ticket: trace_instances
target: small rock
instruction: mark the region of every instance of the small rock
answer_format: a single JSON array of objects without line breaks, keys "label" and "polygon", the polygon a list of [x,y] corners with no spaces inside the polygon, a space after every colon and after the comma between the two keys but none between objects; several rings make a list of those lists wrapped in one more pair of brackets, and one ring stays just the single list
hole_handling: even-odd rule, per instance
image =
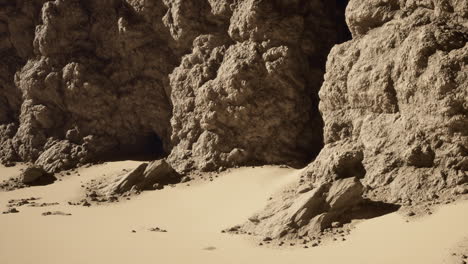
[{"label": "small rock", "polygon": [[10,208],[6,211],[2,213],[4,214],[19,213],[19,212],[16,208]]},{"label": "small rock", "polygon": [[330,225],[334,228],[337,228],[341,226],[341,223],[339,222],[334,222]]},{"label": "small rock", "polygon": [[36,166],[31,166],[21,173],[20,177],[20,181],[25,184],[30,184],[38,180],[42,177],[46,175],[47,175],[47,173],[43,168]]},{"label": "small rock", "polygon": [[186,176],[181,179],[181,183],[185,183],[190,181],[193,179],[191,177],[187,176]]},{"label": "small rock", "polygon": [[216,247],[211,246],[209,247],[203,248],[203,250],[211,251],[216,250]]}]

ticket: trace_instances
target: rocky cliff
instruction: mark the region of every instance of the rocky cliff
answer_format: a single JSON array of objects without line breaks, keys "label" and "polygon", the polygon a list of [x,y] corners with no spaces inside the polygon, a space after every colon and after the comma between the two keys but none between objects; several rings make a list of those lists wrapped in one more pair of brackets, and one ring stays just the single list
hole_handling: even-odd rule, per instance
[{"label": "rocky cliff", "polygon": [[337,221],[345,222],[376,202],[391,204],[409,204],[434,199],[468,182],[468,2],[464,0],[354,0],[350,1],[304,0],[56,0],[0,1],[0,158],[3,162],[20,161],[34,162],[51,173],[94,161],[127,158],[165,158],[180,173],[196,170],[211,171],[234,166],[257,164],[287,164],[299,167],[313,161],[304,171],[300,182],[280,196],[244,227],[254,233],[275,236],[319,231]]},{"label": "rocky cliff", "polygon": [[467,192],[468,170],[468,1],[366,1],[356,0],[349,3],[346,12],[347,21],[353,35],[353,40],[334,47],[328,57],[325,79],[320,91],[320,111],[324,120],[324,147],[318,157],[302,172],[301,181],[279,196],[266,208],[245,225],[245,229],[257,234],[279,237],[287,235],[313,235],[331,226],[346,223],[355,218],[371,217],[367,208],[378,202],[396,206],[418,204],[461,193]]},{"label": "rocky cliff", "polygon": [[179,171],[209,170],[246,164],[282,163],[304,165],[317,155],[323,144],[323,123],[318,111],[318,91],[322,83],[326,56],[333,45],[347,37],[343,14],[344,6],[341,2],[315,0],[311,1],[211,0],[121,0],[89,1],[85,0],[29,1],[0,1],[0,51],[2,55],[0,97],[0,152],[2,161],[28,161],[44,167],[49,171],[56,171],[99,160],[144,157],[155,159],[170,154],[169,160]]}]

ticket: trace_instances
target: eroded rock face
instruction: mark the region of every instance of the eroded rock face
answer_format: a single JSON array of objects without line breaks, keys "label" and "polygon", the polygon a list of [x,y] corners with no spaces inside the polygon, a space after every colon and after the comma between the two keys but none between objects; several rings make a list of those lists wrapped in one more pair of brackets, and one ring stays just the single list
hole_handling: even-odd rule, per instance
[{"label": "eroded rock face", "polygon": [[[6,121],[4,116],[0,123],[14,123],[3,130],[8,140],[2,144],[2,159],[15,158],[26,161],[35,161],[49,171],[65,169],[119,151],[137,151],[154,138],[160,141],[161,149],[169,145],[169,123],[171,107],[166,91],[167,76],[178,61],[174,58],[170,35],[162,24],[162,17],[167,10],[166,6],[156,1],[149,3],[137,1],[88,1],[58,0],[34,5],[37,9],[29,11],[31,5],[15,0],[11,5],[12,12],[31,12],[24,14],[31,19],[28,30],[29,35],[17,36],[18,43],[27,43],[16,51],[28,61],[25,65],[17,65],[14,81],[9,84],[14,92],[4,92],[1,96],[11,96],[17,94],[22,97],[22,103],[9,104],[11,109],[18,114]],[[16,20],[8,15],[7,24]]]},{"label": "eroded rock face", "polygon": [[99,159],[107,159],[122,155],[154,154],[151,158],[171,153],[169,160],[180,172],[195,169],[208,170],[251,163],[276,163],[305,164],[320,150],[322,143],[322,125],[318,110],[317,92],[322,82],[326,55],[339,38],[342,30],[335,21],[337,14],[334,1],[314,1],[208,0],[117,0],[95,1],[61,0],[51,1],[17,1],[3,1],[0,10],[0,52],[6,56],[0,67],[0,152],[2,160],[34,161],[49,171],[56,171]]},{"label": "eroded rock face", "polygon": [[225,20],[224,27],[229,30],[200,36],[195,39],[192,53],[184,57],[181,64],[170,76],[171,96],[174,107],[171,122],[173,130],[172,139],[175,146],[170,158],[180,171],[193,169],[210,170],[219,167],[230,167],[241,164],[276,163],[304,164],[320,150],[322,143],[321,132],[321,120],[316,110],[317,104],[316,95],[322,81],[324,55],[337,40],[337,26],[334,20],[333,4],[328,4],[323,1],[310,1],[303,3],[296,1],[267,1],[247,0],[231,5],[231,17],[229,21]]},{"label": "eroded rock face", "polygon": [[[450,193],[450,189],[467,184],[468,179],[468,1],[368,1],[354,0],[349,3],[347,10],[347,20],[353,36],[353,40],[334,47],[328,58],[325,81],[320,91],[320,109],[325,123],[324,134],[325,146],[317,158],[303,173],[300,183],[284,193],[282,198],[272,202],[261,214],[264,218],[256,224],[248,223],[245,228],[259,234],[274,235],[303,232],[304,227],[291,225],[282,215],[305,195],[316,190],[317,185],[332,184],[356,176],[366,188],[363,195],[373,200],[401,204],[415,204]],[[308,231],[314,233],[323,229],[323,219],[313,219],[308,220]],[[306,208],[312,210],[323,196],[310,199]]]}]

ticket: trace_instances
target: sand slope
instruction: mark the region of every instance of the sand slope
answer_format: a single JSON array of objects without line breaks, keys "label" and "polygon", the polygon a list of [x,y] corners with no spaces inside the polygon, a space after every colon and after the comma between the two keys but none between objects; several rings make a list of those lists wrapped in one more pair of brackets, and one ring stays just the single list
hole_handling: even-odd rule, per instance
[{"label": "sand slope", "polygon": [[[121,171],[122,169],[135,167],[139,162],[128,161],[103,164],[78,170],[81,176],[71,175],[52,185],[25,189],[9,192],[0,192],[0,210],[4,210],[9,199],[41,197],[41,202],[60,202],[57,206],[38,208],[22,206],[18,214],[0,215],[0,263],[16,264],[21,263],[49,264],[58,263],[217,263],[352,263],[366,264],[386,263],[439,264],[449,260],[450,249],[468,236],[468,202],[464,201],[442,207],[429,217],[408,223],[397,213],[369,220],[359,224],[346,241],[307,249],[296,247],[276,248],[260,247],[251,238],[219,233],[222,229],[241,223],[254,212],[266,204],[268,197],[274,192],[297,178],[300,171],[267,166],[259,168],[240,168],[224,174],[212,182],[195,182],[190,186],[180,185],[174,188],[168,187],[160,191],[146,192],[134,199],[115,204],[87,207],[67,205],[67,201],[80,197],[82,182]],[[0,180],[15,174],[20,168],[0,168]],[[72,214],[72,216],[41,216],[41,212],[57,210]],[[168,233],[148,232],[152,226],[167,229]]]}]

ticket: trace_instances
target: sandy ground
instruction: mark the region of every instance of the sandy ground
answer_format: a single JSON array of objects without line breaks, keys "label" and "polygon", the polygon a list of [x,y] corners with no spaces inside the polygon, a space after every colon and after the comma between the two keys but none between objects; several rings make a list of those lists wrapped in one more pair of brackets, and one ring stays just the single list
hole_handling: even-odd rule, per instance
[{"label": "sandy ground", "polygon": [[[25,263],[29,264],[78,263],[82,264],[129,263],[202,263],[206,264],[241,263],[296,263],[401,264],[460,263],[460,259],[452,256],[452,251],[463,252],[467,247],[460,248],[468,238],[468,201],[462,201],[441,207],[428,217],[408,222],[398,212],[358,223],[347,240],[312,248],[288,247],[277,248],[261,246],[249,237],[223,234],[221,230],[243,222],[254,212],[264,206],[271,194],[298,178],[299,171],[275,167],[241,168],[225,173],[211,182],[192,182],[190,186],[180,185],[157,191],[145,192],[129,201],[106,205],[87,207],[67,205],[68,201],[78,199],[83,193],[81,184],[94,178],[119,172],[136,166],[139,162],[127,161],[110,163],[79,169],[80,176],[71,175],[49,186],[34,187],[8,192],[0,192],[0,211],[5,211],[9,199],[40,197],[40,202],[59,202],[59,205],[39,208],[23,206],[17,208],[21,213],[0,215],[0,263],[10,264]],[[21,166],[13,168],[0,168],[0,180],[17,175]],[[70,216],[41,216],[45,211],[60,211],[73,214]],[[165,233],[147,231],[152,227],[159,227],[169,231]]]}]

